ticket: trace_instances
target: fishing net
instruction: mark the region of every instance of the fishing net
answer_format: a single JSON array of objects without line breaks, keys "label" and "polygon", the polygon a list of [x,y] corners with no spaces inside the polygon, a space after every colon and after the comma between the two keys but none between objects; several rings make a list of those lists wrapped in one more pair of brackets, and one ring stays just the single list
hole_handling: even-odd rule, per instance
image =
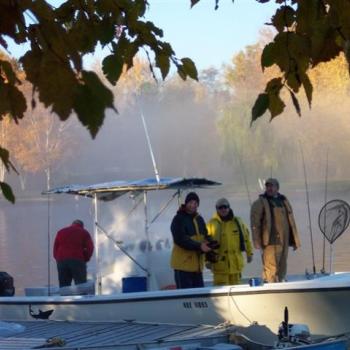
[{"label": "fishing net", "polygon": [[348,203],[342,200],[331,200],[324,205],[321,210],[319,214],[318,221],[319,227],[321,231],[330,244],[333,244],[343,233],[349,225],[350,221],[350,207]]}]

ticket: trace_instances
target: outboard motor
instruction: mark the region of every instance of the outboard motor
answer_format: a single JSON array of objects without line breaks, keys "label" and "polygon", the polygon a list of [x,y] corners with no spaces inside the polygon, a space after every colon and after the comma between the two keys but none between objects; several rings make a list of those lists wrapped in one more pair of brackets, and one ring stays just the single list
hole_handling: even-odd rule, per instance
[{"label": "outboard motor", "polygon": [[280,325],[278,331],[278,340],[275,344],[275,348],[287,348],[293,346],[305,344],[310,344],[311,340],[310,332],[308,326],[304,324],[289,324],[289,314],[288,309],[289,308],[285,307],[284,314],[284,320]]},{"label": "outboard motor", "polygon": [[6,272],[0,272],[0,297],[3,296],[13,296],[15,293],[15,289],[14,284],[13,277],[11,276]]}]

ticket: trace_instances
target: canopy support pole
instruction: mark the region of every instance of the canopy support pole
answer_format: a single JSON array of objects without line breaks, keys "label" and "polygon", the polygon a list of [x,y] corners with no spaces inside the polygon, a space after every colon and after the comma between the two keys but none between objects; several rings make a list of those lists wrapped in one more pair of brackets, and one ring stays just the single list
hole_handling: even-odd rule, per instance
[{"label": "canopy support pole", "polygon": [[95,264],[96,272],[95,270],[96,279],[95,284],[96,282],[95,288],[97,292],[98,296],[102,294],[102,280],[100,268],[99,244],[99,232],[97,224],[98,222],[98,212],[97,197],[97,193],[94,193],[93,201],[94,211],[94,234]]},{"label": "canopy support pole", "polygon": [[150,250],[151,244],[149,236],[149,226],[148,217],[147,198],[147,191],[143,191],[144,210],[144,214],[145,218],[144,227],[147,245],[146,243],[146,268],[148,272],[147,284],[147,289],[150,290],[150,279],[151,275],[150,271]]}]

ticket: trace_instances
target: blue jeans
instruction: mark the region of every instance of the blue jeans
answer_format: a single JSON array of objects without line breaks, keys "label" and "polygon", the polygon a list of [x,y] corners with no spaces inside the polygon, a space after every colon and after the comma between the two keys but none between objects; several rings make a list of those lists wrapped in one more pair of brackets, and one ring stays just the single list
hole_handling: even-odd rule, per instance
[{"label": "blue jeans", "polygon": [[194,288],[199,288],[204,287],[203,277],[201,272],[190,272],[178,270],[174,270],[175,280],[177,289]]}]

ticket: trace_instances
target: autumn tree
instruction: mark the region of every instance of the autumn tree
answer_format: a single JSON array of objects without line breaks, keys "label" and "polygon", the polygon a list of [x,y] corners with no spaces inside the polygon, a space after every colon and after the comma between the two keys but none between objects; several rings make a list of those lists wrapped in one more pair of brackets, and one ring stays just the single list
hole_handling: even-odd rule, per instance
[{"label": "autumn tree", "polygon": [[[280,69],[280,73],[276,75],[267,82],[264,92],[259,95],[252,110],[252,121],[256,120],[269,109],[272,118],[282,113],[286,107],[281,94],[282,90],[286,90],[289,94],[297,112],[301,113],[299,100],[296,95],[303,88],[309,105],[311,107],[313,96],[313,85],[309,74],[312,69],[323,63],[328,62],[344,53],[347,60],[348,70],[350,61],[350,2],[344,1],[324,0],[320,1],[298,0],[283,1],[275,0],[280,5],[271,19],[271,24],[277,32],[273,40],[265,46],[261,56],[261,65],[262,69],[275,65]],[[262,3],[267,3],[271,0],[257,0]]]},{"label": "autumn tree", "polygon": [[[7,149],[10,141],[9,138],[9,129],[11,122],[11,118],[8,114],[7,116],[4,116],[0,124],[0,143],[3,147]],[[0,182],[4,183],[6,171],[6,167],[4,162],[0,162]]]},{"label": "autumn tree", "polygon": [[292,106],[286,107],[284,119],[277,119],[272,123],[268,123],[264,120],[259,120],[251,126],[249,121],[250,107],[253,103],[255,93],[276,73],[270,69],[263,73],[259,68],[259,62],[264,43],[260,42],[248,47],[233,57],[231,64],[227,65],[224,76],[227,87],[231,95],[230,101],[222,106],[218,118],[218,126],[222,139],[223,154],[226,161],[233,164],[237,170],[240,165],[238,159],[242,158],[248,174],[252,174],[256,177],[268,177],[272,174],[295,180],[302,175],[300,152],[300,146],[303,147],[312,175],[316,178],[323,177],[326,151],[327,147],[331,153],[330,162],[332,166],[332,175],[339,178],[348,176],[348,171],[343,166],[345,159],[350,156],[349,149],[350,130],[347,118],[346,111],[350,106],[349,96],[350,80],[346,75],[347,71],[347,63],[343,54],[328,63],[320,64],[309,72],[311,82],[316,89],[314,96],[314,105],[312,111],[307,109],[308,102],[306,98],[300,98],[300,106],[306,110],[302,122]]},{"label": "autumn tree", "polygon": [[[349,71],[350,69],[350,5],[349,1],[325,0],[255,0],[259,3],[264,4],[275,2],[278,6],[271,18],[270,26],[277,32],[273,40],[265,45],[261,57],[261,66],[263,70],[274,65],[279,68],[279,72],[274,75],[266,84],[264,92],[259,94],[252,109],[252,122],[261,117],[268,109],[272,119],[281,114],[285,109],[286,95],[290,98],[296,110],[300,115],[301,109],[297,95],[303,88],[310,108],[312,103],[313,93],[313,85],[309,74],[311,69],[322,63],[328,62],[335,58],[342,52],[346,58]],[[219,8],[220,0],[214,0],[215,10]],[[202,0],[191,0],[192,7]],[[283,98],[282,91],[287,91]]]},{"label": "autumn tree", "polygon": [[[184,80],[189,77],[197,80],[197,72],[194,63],[188,58],[178,59],[169,43],[162,40],[163,31],[151,22],[142,20],[148,5],[147,0],[85,0],[81,1],[67,0],[57,7],[50,5],[48,1],[12,0],[5,0],[0,3],[0,44],[6,51],[9,38],[17,45],[29,44],[29,49],[19,60],[24,73],[24,78],[20,77],[7,61],[0,59],[0,118],[10,114],[14,121],[21,119],[27,109],[27,102],[19,89],[22,79],[28,80],[33,86],[33,95],[38,97],[39,101],[58,115],[61,120],[66,120],[73,113],[94,137],[103,123],[106,108],[115,109],[112,92],[93,71],[86,70],[83,66],[83,59],[86,54],[93,53],[98,45],[109,48],[110,52],[102,61],[102,69],[109,82],[113,85],[118,81],[125,66],[129,69],[133,66],[133,60],[140,49],[145,49],[150,62],[151,71],[157,66],[163,79],[168,75],[171,64],[175,65],[178,74]],[[311,68],[337,57],[341,51],[349,61],[350,24],[350,4],[346,1],[324,0],[275,0],[279,7],[271,18],[271,24],[277,33],[272,41],[265,46],[261,58],[262,69],[273,66],[278,67],[280,71],[267,82],[264,93],[260,93],[252,109],[252,121],[256,120],[269,109],[272,119],[285,110],[285,96],[289,96],[298,113],[300,113],[299,91],[303,87],[310,107],[312,102],[313,86],[308,74]],[[8,152],[1,148],[0,156],[6,167],[10,167]],[[268,3],[274,0],[256,0],[260,3]],[[189,0],[192,6],[201,0]],[[215,8],[219,6],[220,0],[214,0]],[[31,101],[31,105],[36,106],[35,97]],[[4,183],[0,183],[3,189]]]},{"label": "autumn tree", "polygon": [[13,121],[8,132],[9,136],[8,147],[12,154],[16,168],[20,171],[20,176],[22,188],[24,188],[25,182],[25,175],[28,173],[37,174],[44,171],[46,178],[46,189],[50,188],[52,172],[59,168],[66,161],[77,154],[79,147],[74,131],[74,120],[63,122],[41,105],[37,105],[35,109],[31,111],[27,111],[24,119],[20,121],[17,126]]},{"label": "autumn tree", "polygon": [[[29,44],[29,49],[19,60],[24,73],[23,79],[6,60],[0,59],[0,117],[10,114],[16,122],[24,116],[27,109],[27,102],[19,87],[24,78],[33,85],[32,107],[36,106],[36,98],[59,117],[64,122],[73,112],[94,138],[103,122],[106,108],[115,109],[112,92],[93,71],[86,70],[83,66],[84,55],[94,52],[97,46],[109,47],[110,53],[103,59],[102,68],[107,79],[114,86],[119,79],[124,66],[130,69],[133,65],[133,60],[140,49],[144,49],[150,58],[154,59],[154,66],[159,69],[163,78],[167,76],[171,63],[176,66],[178,74],[185,80],[188,76],[197,80],[197,71],[192,61],[188,58],[178,59],[169,43],[162,41],[163,32],[151,22],[142,20],[147,8],[147,0],[78,1],[68,0],[57,7],[50,5],[48,1],[19,1],[5,0],[0,3],[0,45],[6,50],[10,38],[18,45]],[[6,152],[0,152],[0,157],[7,167],[11,166]]]},{"label": "autumn tree", "polygon": [[258,64],[264,44],[264,40],[254,45],[250,45],[233,57],[231,63],[226,65],[224,72],[224,81],[227,88],[230,93],[231,98],[221,106],[217,124],[219,130],[222,137],[222,149],[224,160],[229,163],[234,165],[235,169],[242,167],[241,160],[244,159],[244,167],[246,167],[247,173],[263,176],[269,174],[280,166],[279,161],[282,158],[276,156],[276,152],[282,152],[286,150],[277,146],[278,135],[273,135],[273,126],[263,123],[258,123],[250,127],[250,118],[251,108],[254,98],[258,92],[264,85],[269,76],[273,74],[273,70],[264,74],[261,71]]}]

